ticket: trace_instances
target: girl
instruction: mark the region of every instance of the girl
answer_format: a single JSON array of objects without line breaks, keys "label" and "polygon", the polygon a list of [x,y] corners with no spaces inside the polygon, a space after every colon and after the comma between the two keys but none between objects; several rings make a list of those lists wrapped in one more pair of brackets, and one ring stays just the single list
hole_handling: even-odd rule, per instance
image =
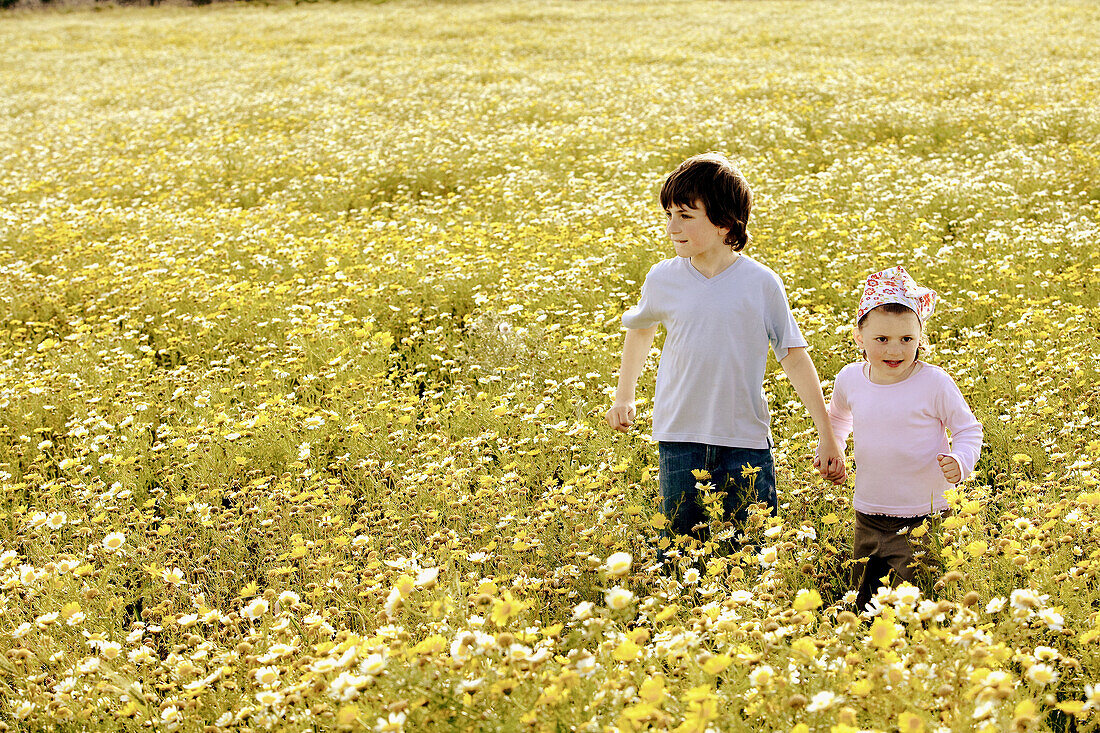
[{"label": "girl", "polygon": [[950,485],[959,483],[971,473],[979,457],[984,432],[951,377],[944,370],[919,360],[924,324],[933,312],[937,293],[918,285],[899,265],[868,277],[856,314],[855,340],[865,360],[845,366],[836,377],[828,413],[838,441],[843,446],[854,431],[854,458],[857,470],[853,502],[855,513],[853,582],[857,587],[857,609],[862,612],[881,584],[880,578],[892,572],[895,578],[913,583],[918,575],[909,530],[949,509],[943,493]]}]

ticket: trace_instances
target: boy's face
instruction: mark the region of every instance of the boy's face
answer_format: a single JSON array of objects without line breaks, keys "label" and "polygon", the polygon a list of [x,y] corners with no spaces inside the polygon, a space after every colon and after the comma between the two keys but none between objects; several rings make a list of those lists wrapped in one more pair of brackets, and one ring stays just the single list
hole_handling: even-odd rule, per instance
[{"label": "boy's face", "polygon": [[704,205],[697,200],[693,206],[689,207],[674,203],[666,210],[667,220],[666,231],[674,246],[676,254],[681,257],[701,257],[705,258],[732,250],[724,241],[730,229],[716,226],[707,217]]},{"label": "boy's face", "polygon": [[855,332],[855,342],[865,352],[873,383],[890,384],[901,381],[907,377],[915,361],[922,330],[921,324],[916,314],[910,310],[905,313],[889,313],[876,309],[868,313],[861,326]]}]

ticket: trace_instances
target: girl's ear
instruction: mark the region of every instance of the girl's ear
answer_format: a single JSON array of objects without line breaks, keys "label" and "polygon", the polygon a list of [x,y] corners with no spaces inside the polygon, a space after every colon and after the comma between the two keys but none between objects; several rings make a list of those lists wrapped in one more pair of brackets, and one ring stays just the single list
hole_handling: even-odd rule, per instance
[{"label": "girl's ear", "polygon": [[853,327],[852,332],[853,337],[856,344],[859,349],[862,350],[864,349],[863,338],[859,328],[857,327]]}]

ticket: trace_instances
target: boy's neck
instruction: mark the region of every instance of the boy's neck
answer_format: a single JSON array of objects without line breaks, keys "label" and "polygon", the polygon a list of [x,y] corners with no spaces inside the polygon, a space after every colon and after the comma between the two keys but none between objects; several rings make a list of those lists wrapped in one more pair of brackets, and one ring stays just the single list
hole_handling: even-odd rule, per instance
[{"label": "boy's neck", "polygon": [[689,262],[700,274],[709,279],[714,277],[722,272],[733,264],[741,255],[731,249],[709,257],[705,255],[697,255],[689,258]]}]

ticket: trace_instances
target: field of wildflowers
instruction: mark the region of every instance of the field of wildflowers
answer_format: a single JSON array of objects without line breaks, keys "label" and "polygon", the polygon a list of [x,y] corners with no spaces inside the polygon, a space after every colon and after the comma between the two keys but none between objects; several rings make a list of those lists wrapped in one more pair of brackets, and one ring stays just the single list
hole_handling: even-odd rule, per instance
[{"label": "field of wildflowers", "polygon": [[[554,2],[234,6],[28,13],[0,20],[0,535],[0,730],[572,730],[961,731],[1096,730],[1100,711],[1100,357],[1096,309],[1100,296],[1100,11],[1094,3]],[[662,177],[686,155],[719,149],[741,164],[757,195],[749,252],[781,274],[823,380],[857,356],[848,333],[865,274],[900,263],[941,294],[930,359],[953,373],[986,430],[986,451],[938,534],[946,572],[933,589],[884,591],[874,618],[857,619],[847,598],[851,487],[825,485],[810,468],[813,428],[777,365],[769,382],[782,504],[780,517],[752,516],[736,554],[683,553],[674,572],[654,570],[661,518],[644,406],[634,434],[615,435],[603,423],[618,364],[621,312],[635,302],[648,265],[670,255],[656,194]]]}]

